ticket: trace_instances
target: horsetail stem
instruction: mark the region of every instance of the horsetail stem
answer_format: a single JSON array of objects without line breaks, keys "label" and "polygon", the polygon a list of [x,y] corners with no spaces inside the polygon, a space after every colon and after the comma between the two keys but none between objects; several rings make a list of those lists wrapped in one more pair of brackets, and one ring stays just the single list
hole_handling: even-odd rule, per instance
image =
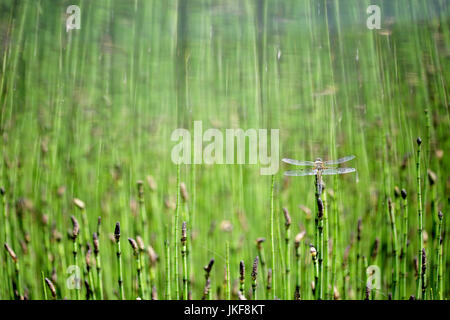
[{"label": "horsetail stem", "polygon": [[229,243],[227,240],[226,245],[226,268],[225,272],[226,280],[226,300],[231,300],[231,285],[230,266],[230,254]]},{"label": "horsetail stem", "polygon": [[421,260],[421,278],[422,276],[421,282],[422,286],[421,289],[422,299],[426,299],[427,278],[426,276],[427,264],[426,252],[425,248],[422,249]]},{"label": "horsetail stem", "polygon": [[143,280],[142,268],[141,259],[140,249],[138,246],[137,241],[132,238],[128,238],[128,240],[131,246],[133,251],[133,255],[135,259],[136,270],[137,274],[138,284],[138,297],[142,299],[144,299],[144,288],[145,284]]},{"label": "horsetail stem", "polygon": [[443,274],[443,227],[442,229],[443,223],[443,215],[442,211],[439,211],[438,217],[439,221],[438,234],[439,239],[438,250],[438,255],[437,259],[438,263],[438,267],[437,284],[438,288],[437,293],[439,301],[440,300],[444,299],[444,295]]},{"label": "horsetail stem", "polygon": [[258,270],[259,256],[256,256],[253,263],[251,275],[252,283],[252,298],[253,300],[257,300],[257,280]]},{"label": "horsetail stem", "polygon": [[96,265],[97,279],[97,284],[96,286],[98,290],[99,299],[102,300],[104,299],[103,287],[102,274],[101,260],[100,253],[100,247],[98,233],[94,231],[93,235],[93,239],[94,253]]},{"label": "horsetail stem", "polygon": [[[315,287],[317,295],[315,299],[322,300],[323,298],[323,261],[324,253],[323,255],[324,247],[324,223],[323,219],[324,213],[324,207],[322,199],[319,196],[317,199],[317,205],[318,213],[317,211],[318,225],[318,244],[319,248],[318,255],[318,278],[316,283],[315,281]],[[320,185],[319,189],[321,190],[322,188]]]},{"label": "horsetail stem", "polygon": [[148,231],[148,223],[146,211],[145,206],[144,192],[143,181],[141,180],[136,181],[137,186],[138,200],[140,217],[142,221],[142,224],[140,224],[141,229],[140,232],[144,237],[144,239],[148,239],[147,235]]},{"label": "horsetail stem", "polygon": [[295,238],[295,247],[296,267],[296,285],[294,297],[295,300],[300,300],[301,298],[301,293],[300,295],[301,287],[301,241],[305,235],[305,231],[301,231],[303,232],[297,234]]},{"label": "horsetail stem", "polygon": [[180,291],[179,284],[179,278],[178,255],[178,249],[179,233],[178,228],[180,209],[180,193],[181,167],[179,163],[177,166],[177,185],[176,204],[175,219],[173,227],[173,233],[174,239],[173,237],[174,253],[174,275],[175,289],[175,299],[179,299],[180,296],[179,291]]},{"label": "horsetail stem", "polygon": [[211,300],[212,296],[211,298],[210,282],[211,284],[210,278],[210,274],[215,260],[213,258],[209,261],[208,265],[204,266],[205,274],[205,278],[206,282],[204,287],[202,300]]},{"label": "horsetail stem", "polygon": [[240,285],[239,287],[239,291],[245,298],[245,266],[244,261],[241,260],[239,264],[239,281]]},{"label": "horsetail stem", "polygon": [[185,220],[182,224],[181,239],[181,252],[183,268],[183,300],[188,300],[189,286],[188,272],[187,251],[187,228]]},{"label": "horsetail stem", "polygon": [[[147,252],[149,260],[149,269],[150,267],[149,274],[150,286],[152,289],[152,296],[153,298],[156,294],[157,296],[156,283],[156,266],[159,258],[152,246],[148,245],[150,246],[147,246]],[[145,296],[145,291],[148,289],[144,287],[144,294]]]},{"label": "horsetail stem", "polygon": [[[261,272],[263,280],[263,285],[266,286],[266,262],[263,244],[266,240],[264,237],[261,237],[256,239],[256,245],[258,253],[260,265],[261,267]],[[269,296],[266,290],[266,300]]]},{"label": "horsetail stem", "polygon": [[[417,182],[416,180],[417,193],[418,205],[417,203],[418,222],[419,244],[419,248],[418,257],[421,257],[424,246],[423,231],[422,201],[421,180],[421,156],[420,158],[421,152],[421,145],[422,141],[420,137],[416,140],[418,148],[417,149],[416,166]],[[419,299],[424,298],[420,296],[422,284],[422,259],[418,258],[418,273],[416,289],[416,298]]]},{"label": "horsetail stem", "polygon": [[285,282],[284,280],[285,286],[284,299],[289,299],[290,291],[291,293],[290,286],[290,267],[291,269],[290,260],[291,260],[290,255],[290,233],[291,218],[287,209],[288,208],[283,208],[283,211],[285,219]]},{"label": "horsetail stem", "polygon": [[392,201],[389,197],[388,202],[388,204],[390,220],[391,224],[392,242],[392,246],[394,263],[394,267],[392,285],[392,292],[394,299],[396,299],[398,294],[398,278],[399,270],[398,245],[397,230],[396,226],[395,215]]},{"label": "horsetail stem", "polygon": [[[272,175],[271,182],[270,206],[270,226],[271,248],[271,268],[273,273],[276,274],[275,264],[275,248],[274,227],[274,185],[275,177],[276,176]],[[271,299],[275,299],[276,289],[276,281],[277,280],[273,279],[271,296]]]},{"label": "horsetail stem", "polygon": [[85,257],[86,268],[88,279],[89,284],[92,291],[93,299],[96,300],[96,295],[93,277],[91,269],[92,261],[92,251],[90,243],[87,243],[87,249]]},{"label": "horsetail stem", "polygon": [[266,289],[269,296],[270,296],[270,295],[272,288],[272,282],[273,278],[272,271],[270,268],[267,270],[267,274]]},{"label": "horsetail stem", "polygon": [[[71,237],[73,242],[73,249],[74,265],[78,267],[78,241],[77,241],[79,233],[79,225],[77,219],[73,216],[71,216],[71,219],[73,226]],[[80,279],[76,279],[77,283],[77,285],[75,289],[76,296],[76,300],[80,300],[80,289],[78,286]]]},{"label": "horsetail stem", "polygon": [[402,264],[401,281],[401,294],[400,298],[405,301],[406,295],[407,271],[407,260],[408,254],[407,256],[408,242],[408,225],[409,227],[408,218],[408,213],[407,194],[406,190],[402,188],[401,195],[403,200],[402,204],[403,218],[403,234],[402,249],[401,253],[400,258]]},{"label": "horsetail stem", "polygon": [[74,198],[73,201],[74,205],[81,211],[81,215],[83,226],[83,234],[84,240],[83,238],[84,244],[87,244],[89,241],[89,233],[88,220],[87,216],[85,203],[81,200],[77,198]]},{"label": "horsetail stem", "polygon": [[170,255],[170,244],[169,240],[166,239],[164,243],[165,245],[165,267],[166,271],[165,288],[165,296],[166,300],[171,300],[171,269],[170,260],[171,262]]},{"label": "horsetail stem", "polygon": [[20,267],[19,260],[16,254],[13,250],[9,245],[8,243],[4,243],[4,245],[5,249],[11,258],[14,264],[15,270],[15,278],[14,280],[16,284],[17,292],[18,293],[14,295],[20,300],[23,300],[24,298],[22,290],[20,272]]},{"label": "horsetail stem", "polygon": [[116,246],[117,268],[117,276],[118,282],[119,296],[120,300],[124,300],[125,299],[123,283],[122,259],[121,255],[120,236],[121,235],[120,228],[120,222],[116,222],[115,230],[114,233],[114,237]]},{"label": "horsetail stem", "polygon": [[310,245],[310,253],[312,258],[314,269],[314,278],[313,285],[312,290],[313,288],[313,294],[316,300],[317,298],[318,300],[318,295],[317,284],[319,281],[319,269],[317,259],[318,261],[317,252],[317,251],[313,245]]}]

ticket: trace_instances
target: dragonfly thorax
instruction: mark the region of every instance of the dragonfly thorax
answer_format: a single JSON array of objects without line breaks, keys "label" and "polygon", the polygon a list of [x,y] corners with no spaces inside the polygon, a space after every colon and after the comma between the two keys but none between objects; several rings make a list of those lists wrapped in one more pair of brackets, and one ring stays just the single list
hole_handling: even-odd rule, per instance
[{"label": "dragonfly thorax", "polygon": [[324,165],[324,164],[321,158],[317,158],[314,163],[316,168],[319,169],[323,169]]}]

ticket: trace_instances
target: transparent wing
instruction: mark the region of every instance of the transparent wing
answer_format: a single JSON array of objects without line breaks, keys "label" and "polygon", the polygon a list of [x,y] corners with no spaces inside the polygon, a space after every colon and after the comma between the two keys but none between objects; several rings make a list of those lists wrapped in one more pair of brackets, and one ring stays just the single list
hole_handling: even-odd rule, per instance
[{"label": "transparent wing", "polygon": [[301,170],[285,171],[284,174],[286,176],[299,176],[316,175],[317,173],[317,169],[303,169],[305,170]]},{"label": "transparent wing", "polygon": [[330,165],[340,164],[351,160],[355,158],[355,156],[353,155],[345,157],[335,160],[329,160],[324,162],[325,165]]},{"label": "transparent wing", "polygon": [[323,175],[327,175],[342,174],[354,172],[357,170],[354,168],[327,168],[329,169],[324,169],[322,172]]},{"label": "transparent wing", "polygon": [[313,166],[315,165],[313,161],[300,161],[292,159],[284,158],[281,160],[286,163],[294,165],[307,166]]}]

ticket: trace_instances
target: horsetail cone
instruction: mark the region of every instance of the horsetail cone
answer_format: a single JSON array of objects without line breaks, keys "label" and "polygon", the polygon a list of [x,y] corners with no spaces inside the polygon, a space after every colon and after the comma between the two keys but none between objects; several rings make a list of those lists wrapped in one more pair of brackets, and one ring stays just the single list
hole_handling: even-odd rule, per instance
[{"label": "horsetail cone", "polygon": [[4,187],[0,187],[0,195],[3,196],[6,194],[6,191]]},{"label": "horsetail cone", "polygon": [[186,185],[184,182],[181,182],[180,185],[180,193],[183,201],[186,202],[190,199],[189,198]]},{"label": "horsetail cone", "polygon": [[288,227],[291,225],[291,218],[287,208],[283,208],[283,211],[285,219],[285,226]]},{"label": "horsetail cone", "polygon": [[74,198],[73,201],[74,205],[81,210],[84,210],[85,208],[85,203],[81,200],[77,198]]},{"label": "horsetail cone", "polygon": [[45,282],[47,285],[51,293],[53,298],[56,298],[56,291],[55,287],[53,283],[50,279],[46,278],[45,277]]},{"label": "horsetail cone", "polygon": [[118,243],[120,239],[120,224],[121,223],[117,222],[115,227],[114,236],[116,243]]},{"label": "horsetail cone", "polygon": [[128,238],[128,240],[133,250],[133,254],[136,255],[138,254],[139,250],[138,244],[137,243],[134,239],[130,238]]},{"label": "horsetail cone", "polygon": [[254,300],[257,298],[256,295],[257,282],[258,266],[259,260],[259,256],[255,256],[257,257],[254,259],[251,276],[252,280],[252,295]]},{"label": "horsetail cone", "polygon": [[136,236],[136,242],[138,247],[140,251],[145,251],[145,245],[143,240],[141,236]]},{"label": "horsetail cone", "polygon": [[74,240],[75,241],[79,233],[79,224],[77,220],[74,216],[71,216],[72,225],[73,225],[72,233],[72,237]]},{"label": "horsetail cone", "polygon": [[94,252],[95,255],[98,255],[99,251],[99,242],[98,235],[95,231],[93,234],[93,238]]},{"label": "horsetail cone", "polygon": [[209,278],[209,276],[215,261],[213,257],[209,262],[208,265],[207,265],[204,267],[206,278]]},{"label": "horsetail cone", "polygon": [[239,272],[240,276],[239,281],[240,279],[240,291],[242,292],[244,291],[245,275],[245,266],[244,261],[240,261],[239,268]]},{"label": "horsetail cone", "polygon": [[18,260],[17,256],[13,250],[9,245],[8,243],[4,243],[4,246],[7,252],[15,264]]}]

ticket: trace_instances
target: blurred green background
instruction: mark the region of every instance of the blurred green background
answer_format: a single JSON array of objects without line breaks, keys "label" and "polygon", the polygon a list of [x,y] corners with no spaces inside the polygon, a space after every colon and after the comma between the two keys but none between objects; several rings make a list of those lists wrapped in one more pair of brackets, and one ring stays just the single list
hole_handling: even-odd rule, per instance
[{"label": "blurred green background", "polygon": [[[108,238],[118,220],[122,226],[126,297],[134,299],[132,254],[125,237],[136,237],[142,225],[137,208],[136,181],[151,175],[158,185],[155,191],[145,185],[146,209],[150,229],[146,243],[152,245],[161,258],[156,270],[159,298],[164,298],[164,241],[171,238],[176,192],[176,167],[171,161],[171,132],[177,128],[192,128],[193,120],[202,120],[204,128],[280,129],[280,156],[304,160],[336,158],[353,154],[357,157],[348,165],[357,168],[357,174],[324,178],[328,189],[336,191],[335,207],[330,207],[330,268],[333,260],[337,269],[334,284],[345,298],[361,298],[365,277],[353,270],[344,290],[343,254],[357,232],[357,220],[361,217],[363,228],[360,252],[350,248],[350,260],[359,255],[369,258],[375,238],[381,239],[379,256],[372,262],[382,269],[383,286],[377,298],[386,298],[390,290],[392,255],[387,197],[395,198],[397,219],[401,222],[400,201],[394,196],[394,186],[407,189],[409,199],[408,297],[415,292],[413,259],[418,249],[415,153],[417,136],[422,137],[422,171],[427,250],[433,257],[437,243],[437,208],[448,214],[449,178],[449,126],[450,4],[447,0],[341,1],[284,0],[231,1],[219,0],[106,0],[98,1],[2,0],[0,6],[0,130],[2,135],[0,181],[7,191],[5,218],[10,220],[10,236],[1,231],[22,260],[23,283],[32,299],[42,298],[41,270],[48,276],[55,268],[59,297],[71,297],[65,286],[65,267],[71,264],[71,242],[66,239],[71,214],[80,216],[71,201],[75,196],[86,203],[89,225],[79,226],[95,232],[97,217],[102,216],[101,233],[105,294],[110,300],[117,297],[114,249]],[[269,238],[270,208],[270,176],[261,176],[256,165],[200,165],[181,167],[181,180],[186,183],[189,199],[183,206],[180,221],[188,219],[191,237],[191,285],[193,298],[201,298],[204,284],[203,267],[213,256],[216,260],[212,277],[212,292],[223,299],[223,276],[226,240],[230,242],[232,282],[238,279],[238,261],[244,259],[249,274],[256,252],[256,237]],[[302,298],[312,298],[310,287],[313,271],[307,247],[314,242],[314,188],[313,177],[283,178],[282,171],[293,169],[281,164],[275,179],[275,237],[277,296],[283,298],[284,228],[282,206],[291,210],[293,235],[306,229],[302,262]],[[81,8],[81,29],[66,32],[67,6],[75,4]],[[381,6],[381,30],[368,30],[366,9],[371,3]],[[64,256],[59,255],[50,231],[52,225],[63,234]],[[426,173],[428,168],[437,174],[435,205]],[[448,284],[450,259],[444,254],[444,283]],[[1,285],[0,298],[9,298],[9,286]],[[270,241],[265,241],[266,263],[270,261]],[[8,268],[2,268],[0,279],[6,283]],[[333,296],[332,284],[326,290],[327,299]],[[448,254],[448,238],[444,238],[444,253]],[[48,225],[41,223],[44,213],[49,219]],[[264,285],[259,286],[260,297],[264,297]],[[2,264],[9,264],[6,256],[2,254]],[[311,216],[300,205],[312,210]],[[48,240],[50,248],[41,246]],[[338,220],[331,214],[336,209]],[[445,219],[445,232],[450,223]]]}]

